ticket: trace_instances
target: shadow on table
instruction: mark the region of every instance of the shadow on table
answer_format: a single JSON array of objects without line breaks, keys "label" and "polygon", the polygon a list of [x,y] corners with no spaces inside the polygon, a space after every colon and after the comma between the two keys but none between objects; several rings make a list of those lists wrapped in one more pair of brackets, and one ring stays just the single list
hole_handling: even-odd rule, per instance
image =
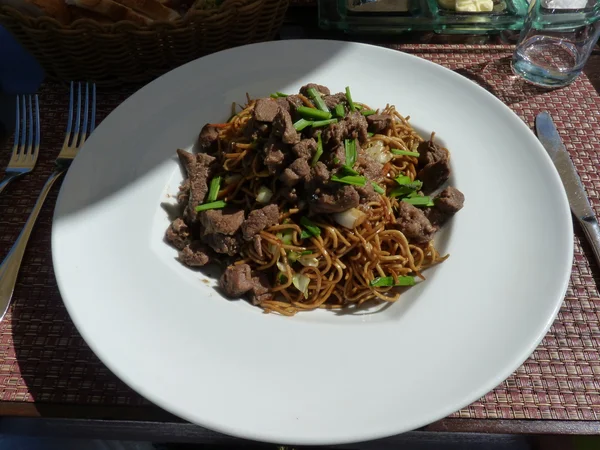
[{"label": "shadow on table", "polygon": [[513,73],[511,67],[511,57],[504,57],[506,58],[495,59],[491,61],[462,68],[456,69],[454,71],[476,83],[499,99],[508,106],[551,92],[554,89],[547,89],[535,86],[525,82],[523,79]]}]

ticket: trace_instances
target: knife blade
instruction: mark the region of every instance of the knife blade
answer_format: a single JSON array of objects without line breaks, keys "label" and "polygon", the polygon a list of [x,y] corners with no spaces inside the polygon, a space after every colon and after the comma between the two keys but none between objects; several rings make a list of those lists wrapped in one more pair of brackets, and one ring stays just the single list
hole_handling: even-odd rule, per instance
[{"label": "knife blade", "polygon": [[538,138],[551,158],[562,181],[570,206],[572,213],[581,225],[587,238],[591,245],[597,263],[600,268],[600,227],[597,219],[585,192],[583,185],[549,113],[543,112],[536,116],[536,129]]}]

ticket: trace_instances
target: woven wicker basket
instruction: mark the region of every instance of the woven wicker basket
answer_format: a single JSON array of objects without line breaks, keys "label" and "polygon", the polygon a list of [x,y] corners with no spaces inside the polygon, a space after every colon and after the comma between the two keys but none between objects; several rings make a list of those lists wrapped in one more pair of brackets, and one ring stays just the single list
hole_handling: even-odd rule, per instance
[{"label": "woven wicker basket", "polygon": [[219,8],[211,10],[191,10],[180,20],[169,22],[154,22],[149,27],[125,21],[104,25],[89,19],[79,19],[68,25],[64,25],[49,17],[31,18],[10,7],[0,5],[0,24],[6,27],[15,37],[41,64],[49,79],[64,81],[77,80],[94,81],[100,85],[106,86],[145,82],[171,69],[203,55],[236,46],[274,39],[282,23],[290,0],[226,0]]}]

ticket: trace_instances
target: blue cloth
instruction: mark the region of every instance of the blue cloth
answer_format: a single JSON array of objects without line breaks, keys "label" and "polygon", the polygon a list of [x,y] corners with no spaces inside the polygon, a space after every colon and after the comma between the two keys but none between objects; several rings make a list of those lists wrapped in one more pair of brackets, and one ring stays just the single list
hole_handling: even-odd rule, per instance
[{"label": "blue cloth", "polygon": [[32,93],[36,92],[44,78],[44,73],[42,68],[30,54],[26,52],[7,30],[0,26],[0,91],[7,94],[28,93]]}]

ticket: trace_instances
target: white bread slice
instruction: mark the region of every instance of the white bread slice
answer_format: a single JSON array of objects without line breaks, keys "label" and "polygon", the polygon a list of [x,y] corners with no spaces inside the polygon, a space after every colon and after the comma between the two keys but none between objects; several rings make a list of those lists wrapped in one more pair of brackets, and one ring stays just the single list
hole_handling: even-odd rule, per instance
[{"label": "white bread slice", "polygon": [[147,16],[155,20],[169,21],[178,19],[181,16],[176,11],[162,4],[157,0],[115,0],[119,3],[137,12]]},{"label": "white bread slice", "polygon": [[112,0],[66,0],[68,4],[89,10],[110,18],[115,21],[126,20],[145,25],[152,23],[152,19],[146,16],[142,15],[123,5]]}]

